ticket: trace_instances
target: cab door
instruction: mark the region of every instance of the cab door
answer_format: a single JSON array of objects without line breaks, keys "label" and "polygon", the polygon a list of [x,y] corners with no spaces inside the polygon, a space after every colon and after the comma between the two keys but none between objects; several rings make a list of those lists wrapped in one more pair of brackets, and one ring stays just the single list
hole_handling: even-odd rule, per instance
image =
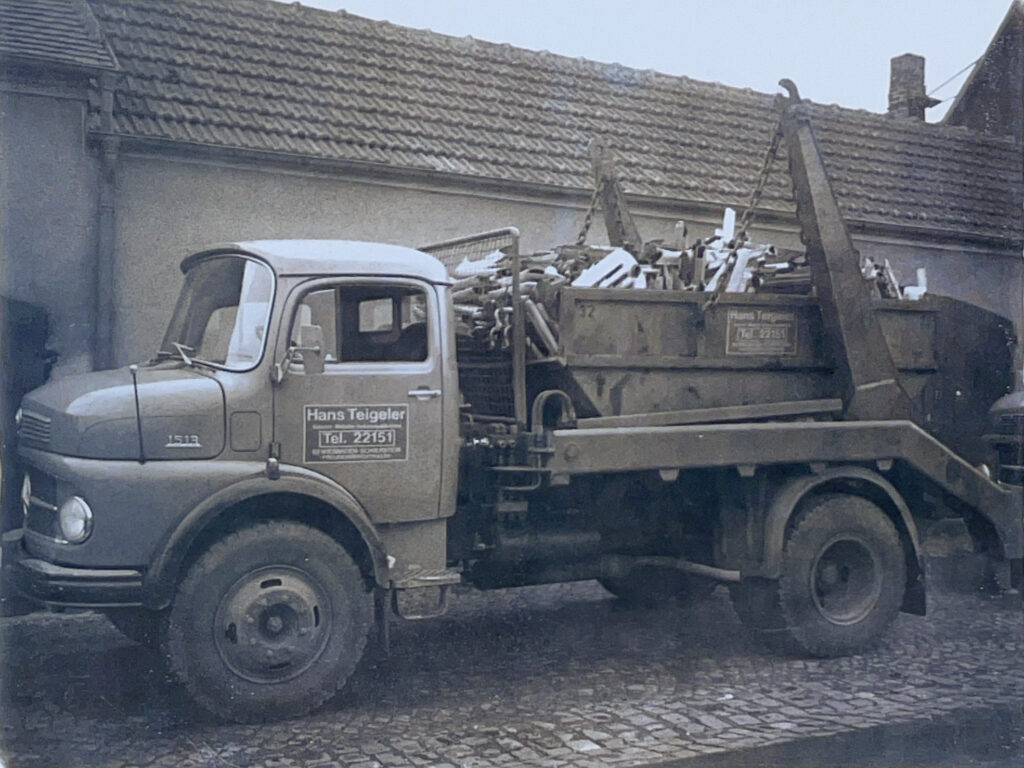
[{"label": "cab door", "polygon": [[440,308],[433,286],[411,279],[354,279],[310,282],[294,290],[283,323],[289,334],[282,338],[293,346],[322,338],[320,361],[309,351],[295,353],[275,396],[274,430],[282,464],[301,465],[331,478],[353,494],[376,523],[393,523],[432,519],[439,515],[443,437]]}]

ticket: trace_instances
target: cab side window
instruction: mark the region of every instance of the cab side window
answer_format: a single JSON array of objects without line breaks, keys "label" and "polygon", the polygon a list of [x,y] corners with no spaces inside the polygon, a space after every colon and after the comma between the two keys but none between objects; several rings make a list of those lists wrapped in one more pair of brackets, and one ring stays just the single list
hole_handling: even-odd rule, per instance
[{"label": "cab side window", "polygon": [[417,362],[426,360],[429,352],[429,341],[426,293],[421,289],[403,285],[369,285],[359,284],[312,291],[302,299],[293,324],[292,341],[296,343],[301,325],[319,326],[322,331],[326,364],[370,362]]}]

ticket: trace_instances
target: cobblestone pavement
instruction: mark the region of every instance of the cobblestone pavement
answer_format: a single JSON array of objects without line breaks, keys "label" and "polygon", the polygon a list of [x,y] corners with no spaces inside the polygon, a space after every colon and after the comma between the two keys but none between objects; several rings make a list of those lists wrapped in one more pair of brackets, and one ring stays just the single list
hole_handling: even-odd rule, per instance
[{"label": "cobblestone pavement", "polygon": [[160,766],[175,767],[309,766],[315,768],[394,766],[529,766],[587,768],[648,765],[686,757],[946,715],[956,710],[1018,705],[1024,696],[1023,627],[1020,600],[933,592],[929,617],[901,616],[877,651],[835,661],[772,657],[746,637],[721,588],[697,609],[626,610],[592,581],[578,584],[460,595],[446,618],[394,627],[392,659],[386,663],[364,662],[340,695],[314,716],[256,727],[210,723],[164,675],[154,654],[122,638],[102,617],[92,614],[34,616],[1,620],[4,672],[2,751],[5,766]]}]

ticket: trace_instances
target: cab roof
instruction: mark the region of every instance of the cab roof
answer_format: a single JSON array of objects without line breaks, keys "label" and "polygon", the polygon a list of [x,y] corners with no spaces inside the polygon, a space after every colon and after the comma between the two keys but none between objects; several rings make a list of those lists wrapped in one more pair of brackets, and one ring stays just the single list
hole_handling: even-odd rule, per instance
[{"label": "cab roof", "polygon": [[450,279],[444,266],[434,257],[412,248],[381,243],[341,240],[261,240],[219,244],[202,250],[186,258],[181,265],[183,271],[187,270],[195,260],[218,253],[244,253],[261,258],[270,264],[278,275],[335,275],[403,276],[419,278],[434,283],[448,283]]}]

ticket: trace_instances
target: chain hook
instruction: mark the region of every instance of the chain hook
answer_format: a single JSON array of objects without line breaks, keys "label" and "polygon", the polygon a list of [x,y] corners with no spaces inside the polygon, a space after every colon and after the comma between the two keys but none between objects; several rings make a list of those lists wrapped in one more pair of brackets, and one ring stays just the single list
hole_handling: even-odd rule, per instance
[{"label": "chain hook", "polygon": [[592,223],[593,216],[596,211],[600,188],[598,184],[595,184],[595,188],[586,212],[582,228],[579,233],[575,244],[578,246],[583,246]]},{"label": "chain hook", "polygon": [[772,129],[770,140],[758,178],[747,205],[740,219],[736,239],[738,243],[746,240],[749,228],[753,220],[756,207],[760,204],[766,184],[769,178],[781,144],[782,136],[782,116],[780,115]]}]

